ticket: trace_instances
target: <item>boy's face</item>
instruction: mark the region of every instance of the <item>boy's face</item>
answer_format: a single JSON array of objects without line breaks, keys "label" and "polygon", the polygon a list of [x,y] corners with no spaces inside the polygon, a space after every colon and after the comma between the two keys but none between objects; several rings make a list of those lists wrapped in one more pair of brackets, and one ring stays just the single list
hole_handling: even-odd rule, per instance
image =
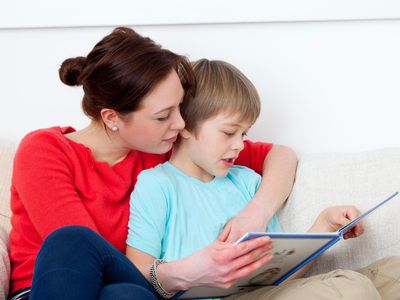
[{"label": "boy's face", "polygon": [[179,147],[184,147],[183,151],[186,153],[187,159],[184,171],[189,175],[206,182],[212,180],[214,176],[225,176],[230,168],[234,163],[240,152],[244,147],[243,138],[252,125],[249,121],[240,121],[239,115],[224,113],[218,115],[203,122],[197,129],[196,134],[190,133],[185,130],[182,132],[183,144]]}]

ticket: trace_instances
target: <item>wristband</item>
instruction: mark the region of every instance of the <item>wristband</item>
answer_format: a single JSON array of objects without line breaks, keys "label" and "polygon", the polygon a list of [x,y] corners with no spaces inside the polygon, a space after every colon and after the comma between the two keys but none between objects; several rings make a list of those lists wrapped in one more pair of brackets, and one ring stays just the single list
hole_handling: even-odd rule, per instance
[{"label": "wristband", "polygon": [[155,259],[153,263],[150,268],[150,279],[151,283],[157,292],[162,298],[167,299],[172,298],[175,294],[176,293],[167,292],[162,286],[158,279],[157,274],[157,267],[161,264],[166,263],[166,261],[161,259]]}]

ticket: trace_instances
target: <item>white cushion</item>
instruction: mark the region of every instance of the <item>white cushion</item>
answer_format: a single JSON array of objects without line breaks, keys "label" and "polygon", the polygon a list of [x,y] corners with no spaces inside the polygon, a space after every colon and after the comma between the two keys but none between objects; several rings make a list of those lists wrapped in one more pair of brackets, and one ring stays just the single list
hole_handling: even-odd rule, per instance
[{"label": "white cushion", "polygon": [[[354,204],[362,211],[367,210],[396,191],[400,190],[400,148],[354,153],[334,153],[312,154],[306,155],[300,159],[294,187],[287,203],[280,214],[282,224],[286,232],[305,232],[324,208],[335,205]],[[309,274],[316,274],[339,268],[356,269],[363,267],[376,260],[383,257],[400,254],[400,227],[398,223],[400,216],[400,195],[370,215],[365,220],[366,233],[358,238],[339,242],[317,259]]]},{"label": "white cushion", "polygon": [[17,145],[17,143],[12,141],[4,140],[0,140],[0,203],[0,226],[4,228],[8,231],[10,230],[10,218],[11,214],[10,203],[10,191],[12,171],[13,159]]},{"label": "white cushion", "polygon": [[10,190],[13,159],[17,143],[10,141],[0,140],[0,299],[6,299],[7,297],[9,287],[10,265],[8,250],[8,235],[10,228],[10,218],[11,214],[10,205]]},{"label": "white cushion", "polygon": [[7,297],[9,286],[10,267],[10,263],[8,253],[8,234],[5,229],[4,229],[0,227],[0,299],[6,299]]}]

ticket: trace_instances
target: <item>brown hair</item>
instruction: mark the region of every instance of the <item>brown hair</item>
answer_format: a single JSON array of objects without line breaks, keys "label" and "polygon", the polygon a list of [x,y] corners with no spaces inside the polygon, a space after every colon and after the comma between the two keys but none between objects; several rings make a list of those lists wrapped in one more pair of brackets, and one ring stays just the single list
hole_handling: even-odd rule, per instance
[{"label": "brown hair", "polygon": [[84,93],[82,104],[85,114],[97,121],[100,117],[100,111],[104,108],[114,109],[123,116],[138,109],[141,100],[148,93],[173,70],[177,72],[187,97],[193,97],[195,90],[195,81],[191,66],[186,57],[178,55],[168,50],[162,48],[149,38],[143,37],[130,28],[118,27],[96,44],[87,57],[79,57],[67,59],[63,62],[59,70],[59,75],[62,82],[70,86],[83,86]]},{"label": "brown hair", "polygon": [[196,129],[204,121],[222,112],[234,113],[238,113],[242,121],[246,120],[254,124],[260,113],[261,105],[259,96],[255,87],[248,78],[235,67],[227,62],[214,60],[201,59],[192,64],[197,84],[195,97],[189,101],[184,101],[181,106],[181,110],[182,116],[185,121],[185,127],[188,131],[196,133]]}]

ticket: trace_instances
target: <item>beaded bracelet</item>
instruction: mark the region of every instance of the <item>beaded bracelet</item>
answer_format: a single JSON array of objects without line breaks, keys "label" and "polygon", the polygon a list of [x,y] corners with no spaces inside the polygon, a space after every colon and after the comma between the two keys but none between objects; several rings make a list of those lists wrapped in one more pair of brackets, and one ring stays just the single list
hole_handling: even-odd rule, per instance
[{"label": "beaded bracelet", "polygon": [[172,298],[175,294],[176,293],[167,292],[161,285],[161,284],[158,279],[157,274],[157,267],[161,264],[166,263],[166,261],[161,259],[155,259],[153,263],[150,268],[150,279],[151,283],[157,292],[162,298],[167,299]]}]

